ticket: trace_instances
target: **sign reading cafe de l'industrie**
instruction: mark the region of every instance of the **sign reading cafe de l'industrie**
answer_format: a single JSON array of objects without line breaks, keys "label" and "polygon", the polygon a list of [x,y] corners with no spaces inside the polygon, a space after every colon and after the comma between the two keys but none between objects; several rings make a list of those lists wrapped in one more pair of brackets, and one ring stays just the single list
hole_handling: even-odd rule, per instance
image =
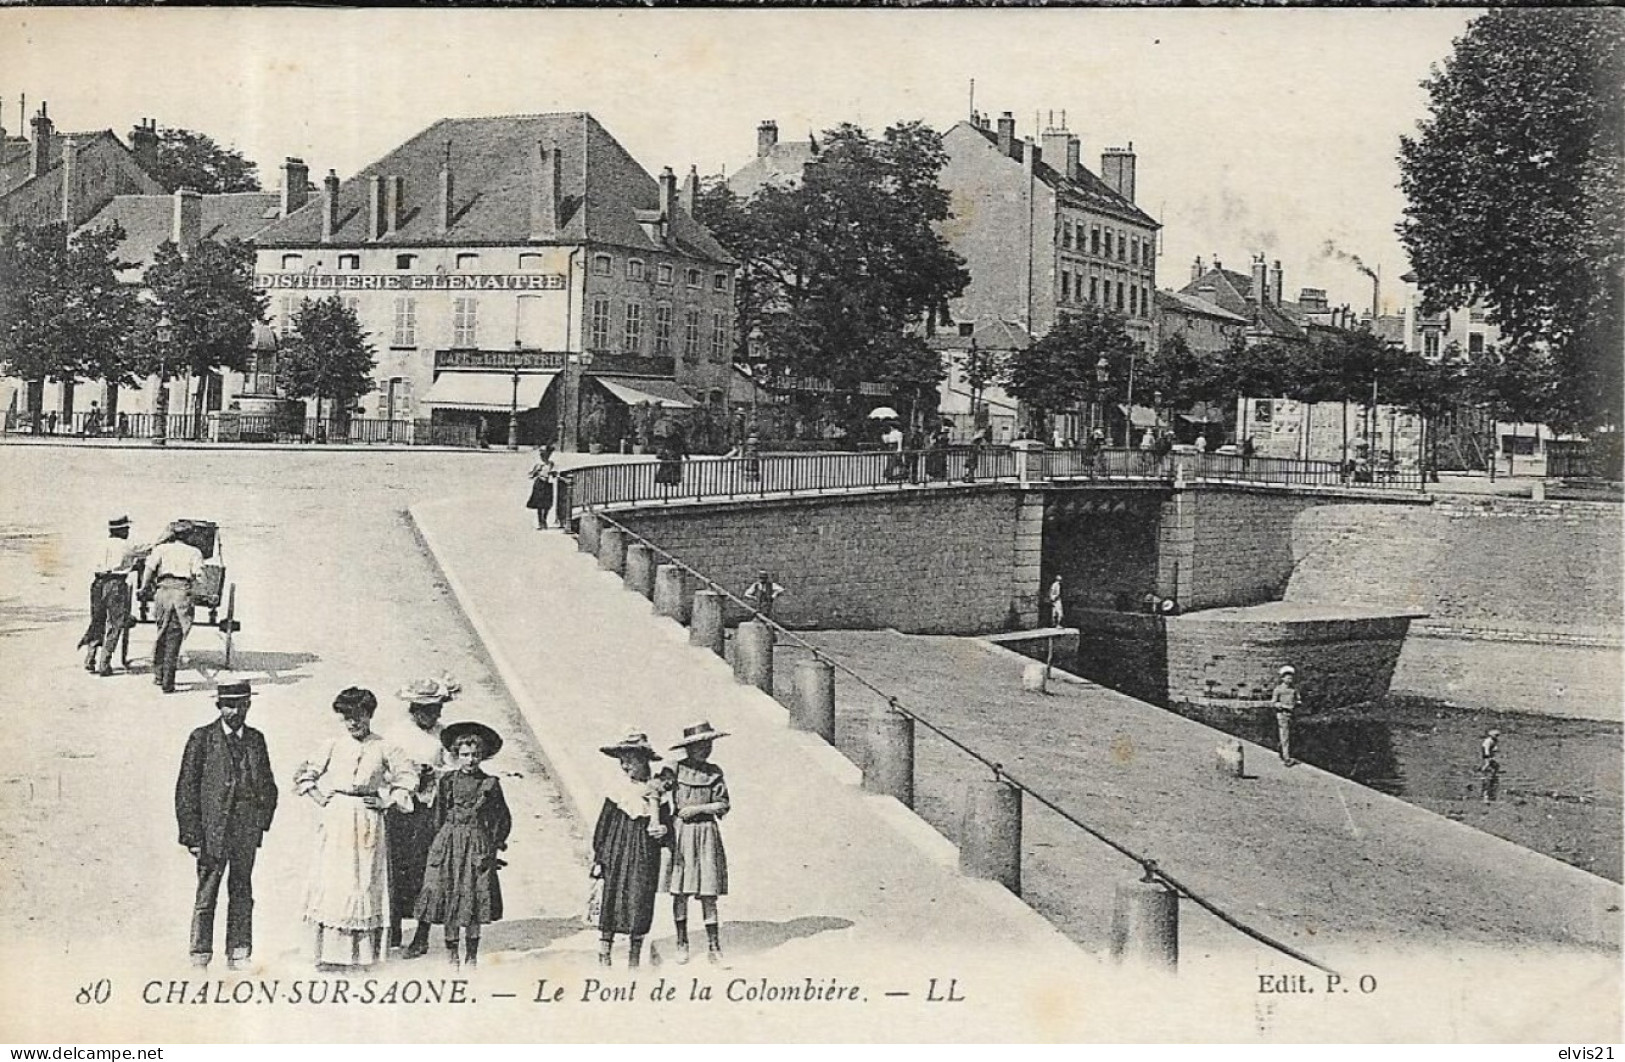
[{"label": "sign reading cafe de l'industrie", "polygon": [[370,274],[353,273],[325,274],[302,272],[298,273],[256,273],[255,286],[260,289],[378,290],[517,291],[563,291],[567,280],[563,274],[526,273],[500,274]]}]

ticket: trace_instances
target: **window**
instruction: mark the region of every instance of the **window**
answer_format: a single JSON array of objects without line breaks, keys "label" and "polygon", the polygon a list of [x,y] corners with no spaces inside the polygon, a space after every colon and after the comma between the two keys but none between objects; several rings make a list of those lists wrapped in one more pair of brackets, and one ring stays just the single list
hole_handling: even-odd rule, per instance
[{"label": "window", "polygon": [[294,329],[294,320],[299,308],[300,299],[295,296],[283,296],[280,302],[278,333],[280,337],[285,339],[291,335]]},{"label": "window", "polygon": [[1119,261],[1126,260],[1127,252],[1127,238],[1123,233],[1118,233],[1117,256]]},{"label": "window", "polygon": [[655,325],[654,354],[661,357],[669,357],[672,353],[672,335],[674,319],[673,307],[668,303],[661,303],[656,306]]},{"label": "window", "polygon": [[721,312],[713,312],[713,316],[710,346],[710,357],[712,361],[722,362],[727,360],[727,335],[726,314]]},{"label": "window", "polygon": [[410,270],[415,268],[418,256],[410,253],[396,254],[395,261],[395,268],[398,270]]},{"label": "window", "polygon": [[415,297],[397,297],[394,301],[394,325],[391,345],[395,347],[416,347],[416,316]]},{"label": "window", "polygon": [[1430,331],[1423,336],[1423,352],[1425,357],[1431,360],[1437,360],[1440,356],[1440,338],[1438,333]]},{"label": "window", "polygon": [[961,337],[973,337],[975,327],[973,322],[961,322],[958,326],[958,332]]},{"label": "window", "polygon": [[1094,303],[1099,303],[1098,282],[1098,277],[1091,277],[1089,283],[1089,302]]},{"label": "window", "polygon": [[1090,250],[1092,254],[1099,255],[1101,244],[1101,233],[1099,227],[1098,226],[1091,228],[1091,233]]},{"label": "window", "polygon": [[1139,291],[1138,287],[1131,287],[1129,291],[1129,311],[1132,316],[1138,316],[1139,312]]},{"label": "window", "polygon": [[360,254],[340,254],[337,258],[337,269],[343,271],[359,271],[360,267]]},{"label": "window", "polygon": [[1152,268],[1154,264],[1155,252],[1155,236],[1145,238],[1141,254],[1142,265],[1148,270]]},{"label": "window", "polygon": [[1130,263],[1137,266],[1139,264],[1141,241],[1137,236],[1132,239],[1130,246]]},{"label": "window", "polygon": [[611,256],[604,254],[594,255],[592,263],[592,271],[594,275],[603,276],[610,276],[612,272],[612,260]]},{"label": "window", "polygon": [[1471,357],[1477,357],[1483,355],[1485,351],[1485,339],[1483,333],[1473,333],[1469,334],[1468,352]]},{"label": "window", "polygon": [[1061,290],[1060,301],[1064,303],[1071,301],[1071,274],[1067,271],[1063,270],[1061,274]]},{"label": "window", "polygon": [[1109,307],[1111,299],[1111,292],[1112,290],[1111,281],[1108,279],[1102,281],[1102,289],[1101,305]]},{"label": "window", "polygon": [[1115,308],[1119,313],[1125,310],[1125,294],[1124,290],[1125,286],[1124,282],[1119,281],[1116,287]]},{"label": "window", "polygon": [[610,300],[606,298],[595,298],[592,305],[589,347],[594,350],[603,350],[609,348],[610,315],[611,309]]},{"label": "window", "polygon": [[1153,305],[1151,290],[1148,285],[1141,285],[1141,298],[1140,300],[1142,315],[1148,318],[1152,316],[1154,303]]},{"label": "window", "polygon": [[693,362],[699,359],[699,350],[700,310],[691,308],[684,311],[684,333],[683,356],[686,361]]},{"label": "window", "polygon": [[359,318],[361,301],[359,296],[342,296],[340,299],[341,304],[353,314]]},{"label": "window", "polygon": [[626,304],[625,311],[622,345],[623,352],[631,354],[641,353],[643,329],[643,306],[640,302],[630,301]]},{"label": "window", "polygon": [[688,287],[693,288],[697,288],[701,287],[701,271],[696,268],[691,268],[686,271],[686,282]]},{"label": "window", "polygon": [[674,269],[670,263],[660,263],[657,268],[657,282],[664,285],[669,285],[673,283]]},{"label": "window", "polygon": [[724,272],[717,272],[713,278],[713,287],[712,289],[714,293],[725,293],[728,289],[728,274]]},{"label": "window", "polygon": [[478,299],[473,297],[459,297],[454,300],[452,347],[457,348],[473,348],[477,346],[477,313]]},{"label": "window", "polygon": [[518,255],[518,266],[521,271],[528,272],[533,271],[540,272],[544,267],[544,257],[541,253],[528,252]]},{"label": "window", "polygon": [[1074,233],[1071,221],[1067,220],[1063,221],[1062,234],[1062,245],[1064,249],[1071,249],[1073,246]]},{"label": "window", "polygon": [[1486,322],[1486,312],[1483,308],[1469,307],[1469,319],[1470,323],[1481,324]]},{"label": "window", "polygon": [[626,275],[628,280],[645,280],[645,263],[639,259],[628,259],[626,267]]},{"label": "window", "polygon": [[284,254],[281,259],[281,269],[284,271],[296,271],[303,268],[303,258],[302,254],[292,253],[294,254]]},{"label": "window", "polygon": [[456,254],[455,265],[456,271],[477,271],[480,265],[480,257],[479,253],[465,252]]}]

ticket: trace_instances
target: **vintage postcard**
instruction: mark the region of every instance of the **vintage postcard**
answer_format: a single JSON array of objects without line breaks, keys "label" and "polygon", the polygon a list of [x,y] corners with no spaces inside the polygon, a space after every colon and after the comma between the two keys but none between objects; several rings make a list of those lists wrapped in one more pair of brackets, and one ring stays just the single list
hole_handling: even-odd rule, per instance
[{"label": "vintage postcard", "polygon": [[1617,1043],[1621,1038],[1621,534],[1618,303],[1622,21],[1614,10],[379,10],[0,10],[0,680],[11,726],[0,792],[0,1038],[14,1044],[700,1042]]}]

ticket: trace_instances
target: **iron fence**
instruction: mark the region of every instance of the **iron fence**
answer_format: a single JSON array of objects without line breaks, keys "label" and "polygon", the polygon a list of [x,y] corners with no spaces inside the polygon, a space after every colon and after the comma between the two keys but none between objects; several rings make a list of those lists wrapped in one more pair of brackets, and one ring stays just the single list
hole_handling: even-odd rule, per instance
[{"label": "iron fence", "polygon": [[[473,425],[437,424],[428,419],[413,420],[364,418],[328,419],[289,417],[277,414],[241,414],[228,411],[198,417],[191,414],[168,414],[165,423],[165,437],[178,441],[238,442],[245,443],[301,442],[318,444],[421,445],[473,448],[478,446],[478,429]],[[159,416],[148,413],[119,413],[111,418],[89,413],[75,413],[70,417],[39,415],[37,422],[30,412],[7,411],[4,420],[5,433],[59,438],[150,439],[158,436]]]}]

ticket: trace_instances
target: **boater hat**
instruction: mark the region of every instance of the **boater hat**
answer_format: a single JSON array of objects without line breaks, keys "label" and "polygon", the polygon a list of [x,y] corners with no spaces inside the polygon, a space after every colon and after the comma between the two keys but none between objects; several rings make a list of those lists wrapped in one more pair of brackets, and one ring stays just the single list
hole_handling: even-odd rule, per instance
[{"label": "boater hat", "polygon": [[690,745],[715,740],[729,735],[725,732],[715,730],[709,722],[703,722],[685,728],[682,739],[672,746],[672,750],[683,749]]},{"label": "boater hat", "polygon": [[218,684],[216,691],[216,697],[217,703],[232,701],[247,701],[251,699],[252,693],[250,683],[245,681]]},{"label": "boater hat", "polygon": [[131,525],[131,519],[126,515],[112,519],[108,523],[109,531],[123,529],[128,529]]},{"label": "boater hat", "polygon": [[1290,665],[1284,665],[1279,670],[1279,674],[1283,676],[1291,675],[1295,675],[1295,668]]},{"label": "boater hat", "polygon": [[463,721],[444,726],[440,736],[443,746],[453,752],[461,741],[471,736],[476,737],[482,742],[484,758],[492,757],[502,748],[503,740],[493,728],[481,723],[472,721]]},{"label": "boater hat", "polygon": [[651,760],[658,760],[662,758],[651,746],[646,735],[641,732],[630,732],[619,742],[599,747],[600,751],[606,755],[617,758],[624,753],[633,752],[640,752],[644,754]]},{"label": "boater hat", "polygon": [[416,680],[397,692],[397,697],[415,704],[441,705],[451,700],[461,687],[447,676],[437,678],[426,678]]}]

